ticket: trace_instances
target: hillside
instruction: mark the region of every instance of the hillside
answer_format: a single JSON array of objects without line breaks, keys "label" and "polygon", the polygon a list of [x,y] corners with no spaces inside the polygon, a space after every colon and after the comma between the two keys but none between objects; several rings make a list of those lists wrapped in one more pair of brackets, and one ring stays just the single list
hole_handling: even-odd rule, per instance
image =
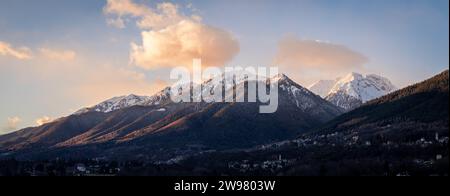
[{"label": "hillside", "polygon": [[[0,137],[0,150],[8,156],[26,159],[52,159],[56,157],[81,158],[108,157],[120,159],[130,159],[143,158],[153,160],[165,160],[206,150],[214,150],[244,148],[267,143],[281,141],[293,138],[332,119],[342,113],[342,110],[299,85],[284,75],[280,75],[271,79],[278,80],[278,110],[274,113],[264,114],[259,112],[260,102],[212,103],[174,103],[166,96],[141,97],[133,96],[119,97],[108,100],[96,106],[39,127],[29,128]],[[235,88],[246,88],[251,82],[260,85],[266,85],[266,81],[249,81],[237,84]],[[210,85],[206,81],[205,86]]]},{"label": "hillside", "polygon": [[449,96],[449,72],[447,70],[429,79],[417,84],[405,88],[379,98],[368,102],[360,107],[348,113],[342,115],[320,128],[320,131],[335,131],[344,130],[370,123],[378,123],[382,125],[387,125],[391,123],[411,121],[425,123],[438,122],[447,123],[449,118],[449,104],[448,100]]}]

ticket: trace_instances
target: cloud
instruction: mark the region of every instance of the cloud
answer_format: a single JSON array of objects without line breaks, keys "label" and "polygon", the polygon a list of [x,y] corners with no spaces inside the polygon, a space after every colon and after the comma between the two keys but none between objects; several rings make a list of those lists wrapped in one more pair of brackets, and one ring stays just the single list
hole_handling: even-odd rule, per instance
[{"label": "cloud", "polygon": [[39,51],[42,56],[43,57],[49,60],[64,61],[71,61],[75,59],[76,58],[76,54],[74,51],[68,50],[57,50],[45,48],[40,48]]},{"label": "cloud", "polygon": [[329,70],[355,68],[362,66],[369,61],[365,56],[342,45],[313,40],[301,40],[294,37],[286,37],[280,41],[278,47],[278,51],[275,62],[278,64],[286,64],[292,66],[296,66],[299,68],[309,68],[321,70]]},{"label": "cloud", "polygon": [[119,18],[122,17],[129,15],[137,17],[138,16],[142,16],[152,12],[149,8],[136,4],[131,0],[107,0],[107,4],[103,9],[105,14],[117,14]]},{"label": "cloud", "polygon": [[[151,95],[167,86],[168,85],[158,81],[153,81],[157,78],[149,78],[144,71],[133,66],[127,66],[126,62],[118,62],[114,59],[104,59],[78,49],[79,53],[59,47],[58,50],[51,47],[42,46],[36,49],[36,54],[32,60],[28,61],[20,62],[20,66],[13,66],[14,64],[7,63],[6,66],[0,66],[0,77],[5,74],[12,75],[17,75],[21,77],[14,77],[10,83],[15,84],[28,83],[30,88],[40,88],[39,92],[43,92],[50,97],[49,99],[41,100],[41,105],[51,104],[52,109],[57,109],[63,107],[68,103],[73,104],[69,107],[77,108],[95,104],[111,97],[130,94]],[[46,120],[44,119],[34,119],[26,124],[40,124],[39,120]],[[0,131],[7,128],[0,123]]]},{"label": "cloud", "polygon": [[121,29],[125,28],[125,24],[123,20],[120,18],[115,19],[113,18],[109,18],[111,19],[107,19],[107,24],[114,27]]},{"label": "cloud", "polygon": [[201,58],[203,66],[222,66],[233,58],[239,51],[239,43],[230,33],[222,29],[201,23],[201,17],[196,15],[188,16],[179,13],[179,6],[171,3],[158,3],[155,10],[143,4],[137,4],[130,0],[109,0],[104,9],[105,14],[118,16],[114,19],[109,19],[110,23],[115,23],[114,26],[123,27],[125,19],[132,18],[137,19],[137,26],[142,29],[141,35],[143,44],[131,43],[130,59],[131,63],[140,67],[148,69],[157,69],[166,67],[185,66],[190,67],[194,58]]},{"label": "cloud", "polygon": [[[4,42],[0,41],[0,55],[6,56],[10,56],[16,58],[20,60],[28,60],[33,58],[32,53],[33,53],[31,49],[27,47],[23,47],[15,48],[11,46],[11,44]],[[69,50],[58,50],[46,48],[40,48],[38,49],[39,53],[39,57],[43,57],[44,59],[56,61],[70,61],[75,59],[76,55],[75,51]]]},{"label": "cloud", "polygon": [[364,69],[364,65],[369,61],[367,57],[343,45],[336,44],[322,41],[312,40],[302,40],[292,36],[287,36],[280,41],[278,45],[278,50],[275,58],[274,63],[282,68],[285,72],[288,70],[296,73],[298,79],[305,83],[310,83],[315,81],[307,81],[310,80],[315,80],[327,78],[333,78],[345,73]]},{"label": "cloud", "polygon": [[14,131],[18,129],[18,125],[23,121],[18,117],[9,117],[6,122],[6,124],[3,128],[0,133],[0,134],[4,133],[2,134],[8,133],[12,131]]},{"label": "cloud", "polygon": [[35,121],[38,126],[45,125],[43,124],[49,123],[53,121],[53,119],[47,116],[43,116],[43,117],[36,119]]},{"label": "cloud", "polygon": [[25,47],[14,48],[8,43],[0,41],[0,55],[6,56],[10,56],[16,58],[20,60],[27,60],[32,58],[31,50],[29,48]]},{"label": "cloud", "polygon": [[201,58],[203,66],[221,66],[233,58],[239,51],[239,44],[229,33],[220,29],[209,26],[193,21],[186,20],[159,31],[146,31],[142,32],[142,37],[143,41],[142,45],[132,44],[131,60],[135,64],[141,67],[149,69],[155,69],[163,67],[186,66],[191,66],[193,58]]},{"label": "cloud", "polygon": [[130,0],[107,0],[107,4],[103,9],[105,14],[111,16],[116,16],[116,18],[109,18],[108,23],[114,26],[122,28],[125,26],[125,18],[129,17],[138,19],[137,22],[137,26],[143,29],[153,29],[157,30],[162,29],[172,24],[178,23],[186,18],[178,13],[178,5],[170,3],[160,3],[156,5],[156,9],[153,9],[145,5],[141,4],[137,4]]}]

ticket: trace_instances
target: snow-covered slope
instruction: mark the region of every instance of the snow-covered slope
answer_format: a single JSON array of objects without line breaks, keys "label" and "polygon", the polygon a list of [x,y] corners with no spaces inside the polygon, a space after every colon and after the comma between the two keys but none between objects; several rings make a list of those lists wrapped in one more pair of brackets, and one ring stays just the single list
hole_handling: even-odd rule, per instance
[{"label": "snow-covered slope", "polygon": [[272,78],[272,80],[277,80],[281,91],[285,91],[288,95],[285,95],[281,92],[278,94],[289,98],[295,102],[295,105],[303,110],[309,109],[314,107],[321,103],[318,101],[317,97],[315,97],[313,93],[307,89],[301,86],[294,82],[285,75],[283,73],[282,75]]},{"label": "snow-covered slope", "polygon": [[132,94],[131,95],[125,96],[121,96],[112,98],[98,104],[94,106],[89,108],[85,108],[78,111],[74,114],[79,114],[91,111],[102,112],[106,113],[120,109],[136,105],[142,105],[148,102],[150,98],[151,97],[145,96],[140,96]]},{"label": "snow-covered slope", "polygon": [[337,82],[330,91],[328,96],[335,94],[341,91],[348,95],[356,98],[364,102],[377,98],[396,90],[396,87],[386,78],[373,74],[365,76],[357,73],[351,73]]},{"label": "snow-covered slope", "polygon": [[76,112],[75,114],[80,114],[93,111],[106,113],[126,108],[133,106],[142,106],[159,105],[163,101],[168,100],[170,93],[170,89],[166,88],[152,96],[140,96],[132,94],[127,96],[121,96],[112,98],[98,104],[92,107],[84,108]]},{"label": "snow-covered slope", "polygon": [[[366,76],[358,73],[351,73],[346,76],[342,78],[336,80],[333,85],[330,85],[331,81],[322,81],[312,85],[309,89],[319,95],[323,97],[334,104],[343,108],[347,110],[350,110],[360,106],[361,104],[376,98],[380,97],[398,89],[387,79],[387,78],[373,74],[370,74]],[[327,93],[323,93],[327,91]]]},{"label": "snow-covered slope", "polygon": [[[279,86],[279,96],[280,96],[293,102],[296,106],[304,111],[320,107],[320,105],[328,105],[328,102],[319,98],[312,92],[296,83],[283,74],[279,74],[270,78],[257,76],[246,72],[236,72],[231,74],[227,73],[220,76],[221,80],[218,84],[214,79],[207,80],[200,85],[194,84],[192,98],[194,100],[201,100],[212,99],[211,96],[203,96],[209,94],[211,91],[218,92],[225,83],[225,93],[234,89],[233,85],[242,92],[246,81],[251,81],[256,82],[260,85],[265,85],[268,79],[273,82],[277,81]],[[189,84],[183,84],[175,86],[169,87],[152,96],[141,96],[133,95],[115,97],[88,108],[84,108],[76,112],[75,114],[82,114],[88,112],[101,112],[106,113],[134,106],[152,106],[171,101],[170,96],[171,92],[171,88],[181,88],[183,92],[190,91]],[[331,109],[334,113],[338,113],[339,111],[335,109]],[[329,106],[323,107],[329,109]],[[241,95],[236,94],[236,96],[243,96]],[[226,93],[229,95],[234,93]]]},{"label": "snow-covered slope", "polygon": [[317,82],[308,87],[309,90],[322,97],[323,98],[324,98],[328,95],[330,91],[334,86],[338,80],[321,80]]},{"label": "snow-covered slope", "polygon": [[316,95],[314,93],[298,84],[283,74],[278,75],[270,79],[278,82],[279,88],[279,96],[280,104],[285,104],[290,102],[293,103],[289,107],[293,106],[310,115],[327,115],[330,113],[335,114],[339,114],[343,112],[341,108],[337,107]]},{"label": "snow-covered slope", "polygon": [[[190,90],[190,83],[184,84],[179,84],[175,86],[165,88],[165,89],[152,96],[140,96],[132,94],[127,96],[121,96],[112,98],[102,102],[94,106],[81,109],[73,114],[82,114],[88,112],[101,112],[106,113],[126,108],[133,106],[147,106],[158,105],[162,102],[170,100],[171,88],[179,89],[185,93]],[[223,79],[221,83],[224,84],[225,82],[227,88],[233,88],[233,84],[237,85],[242,83],[248,80],[254,80],[256,79],[262,81],[266,79],[265,77],[261,77],[257,78],[257,76],[245,71],[241,71],[239,72],[228,72],[218,77],[222,77]],[[203,91],[209,90],[219,88],[219,86],[214,83],[212,79],[204,81],[201,85],[192,83],[193,89],[198,89],[203,88]],[[200,91],[193,91],[199,94],[193,94],[192,98],[195,100],[199,97],[201,100],[202,92]]]}]

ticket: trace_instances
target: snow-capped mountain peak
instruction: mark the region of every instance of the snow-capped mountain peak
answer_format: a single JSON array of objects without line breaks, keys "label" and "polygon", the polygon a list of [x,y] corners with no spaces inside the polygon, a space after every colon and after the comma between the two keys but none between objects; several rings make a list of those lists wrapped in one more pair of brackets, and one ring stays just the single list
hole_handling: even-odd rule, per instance
[{"label": "snow-capped mountain peak", "polygon": [[126,108],[133,106],[145,106],[158,105],[162,102],[169,99],[170,95],[170,88],[166,88],[152,96],[141,96],[132,94],[125,96],[120,96],[109,99],[98,104],[94,106],[81,109],[73,114],[80,114],[93,111],[106,113]]},{"label": "snow-capped mountain peak", "polygon": [[348,110],[353,109],[366,102],[377,98],[387,94],[396,90],[397,88],[391,83],[389,79],[378,75],[372,74],[365,75],[353,72],[345,76],[334,81],[330,80],[326,80],[320,81],[309,87],[310,90],[319,95],[325,98],[336,105]]},{"label": "snow-capped mountain peak", "polygon": [[243,83],[246,81],[251,81],[260,83],[265,83],[270,79],[271,82],[278,82],[278,87],[283,91],[287,93],[286,95],[296,102],[297,106],[303,109],[314,107],[318,101],[312,98],[314,94],[310,91],[294,82],[284,74],[278,74],[269,78],[263,76],[252,75],[246,72],[238,72],[233,74],[228,73],[220,76],[220,84],[215,83],[214,78],[211,79],[204,82],[200,85],[196,84],[184,84],[168,87],[152,96],[140,96],[132,94],[125,96],[114,97],[91,107],[84,108],[76,112],[75,114],[82,114],[88,112],[101,112],[106,113],[134,106],[153,106],[162,104],[169,100],[170,102],[171,88],[180,89],[185,92],[190,90],[191,85],[195,94],[192,95],[193,100],[199,100],[207,93],[204,91],[210,91],[217,92],[225,83],[225,91],[233,90],[233,85],[240,86],[240,88],[244,87]]},{"label": "snow-capped mountain peak", "polygon": [[330,91],[328,96],[338,93],[342,90],[346,94],[355,98],[362,101],[363,103],[376,98],[380,97],[389,93],[397,89],[387,78],[372,74],[365,76],[361,74],[357,73],[351,73],[336,82],[332,89]]},{"label": "snow-capped mountain peak", "polygon": [[105,101],[102,102],[92,107],[86,108],[84,108],[76,112],[75,114],[79,114],[91,111],[102,112],[106,113],[114,111],[120,109],[136,105],[143,105],[147,103],[150,99],[150,97],[146,96],[140,96],[132,94],[129,94],[131,95],[114,97]]}]

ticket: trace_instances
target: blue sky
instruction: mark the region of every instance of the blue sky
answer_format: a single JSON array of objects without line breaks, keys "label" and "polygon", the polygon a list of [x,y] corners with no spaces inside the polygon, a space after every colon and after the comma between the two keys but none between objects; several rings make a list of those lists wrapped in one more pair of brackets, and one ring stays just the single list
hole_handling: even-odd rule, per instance
[{"label": "blue sky", "polygon": [[[35,125],[36,119],[44,117],[56,118],[68,114],[81,107],[95,103],[111,96],[132,93],[151,94],[164,84],[160,82],[168,72],[168,68],[156,69],[147,69],[130,64],[131,43],[140,44],[145,38],[140,34],[152,29],[140,27],[135,24],[143,16],[126,18],[126,28],[117,28],[108,24],[107,19],[115,17],[114,13],[105,14],[103,10],[108,2],[101,0],[42,0],[38,1],[20,0],[0,0],[0,42],[6,43],[13,49],[24,52],[30,51],[34,58],[22,60],[0,53],[0,89],[2,93],[0,104],[0,129],[12,128],[8,124],[11,119],[17,116],[20,120],[14,128],[20,128]],[[239,42],[239,50],[226,63],[232,65],[252,66],[273,64],[281,40],[288,35],[299,40],[319,40],[345,47],[366,57],[369,61],[352,68],[346,67],[342,72],[355,71],[380,74],[387,77],[400,87],[420,81],[448,68],[449,62],[449,0],[312,0],[308,1],[292,0],[183,0],[170,3],[178,5],[180,14],[188,16],[192,14],[198,15],[202,18],[201,23],[230,33]],[[313,79],[306,79],[302,69],[291,66],[282,70],[305,86],[321,78],[338,77],[342,73],[320,73]],[[134,3],[153,8],[165,1],[135,0]],[[47,49],[58,55],[74,53],[76,56],[64,55],[57,61],[41,49]]]}]

